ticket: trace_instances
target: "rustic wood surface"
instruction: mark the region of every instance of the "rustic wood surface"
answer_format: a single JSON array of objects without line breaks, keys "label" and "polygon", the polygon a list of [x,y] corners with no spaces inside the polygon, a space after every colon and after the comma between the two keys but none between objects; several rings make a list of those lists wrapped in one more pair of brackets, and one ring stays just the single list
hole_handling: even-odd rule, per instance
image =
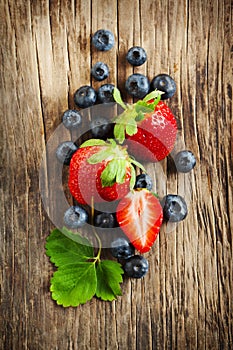
[{"label": "rustic wood surface", "polygon": [[[0,348],[5,350],[24,349],[36,350],[71,349],[146,350],[155,349],[233,349],[233,274],[232,251],[233,247],[232,172],[233,133],[232,114],[232,13],[231,0],[86,0],[56,1],[0,0],[1,32],[1,109],[1,173],[1,251],[1,325]],[[94,300],[76,308],[61,308],[52,301],[49,289],[49,280],[54,270],[45,254],[44,243],[49,232],[54,226],[42,205],[39,188],[39,169],[46,143],[61,121],[61,115],[69,107],[74,107],[73,94],[79,86],[92,83],[95,89],[101,84],[90,80],[90,66],[98,60],[102,60],[109,65],[111,72],[106,82],[116,84],[124,93],[124,99],[132,102],[124,91],[124,81],[133,71],[146,74],[150,79],[161,72],[171,74],[177,83],[177,94],[168,102],[177,117],[181,144],[194,152],[197,158],[197,166],[192,173],[184,175],[171,172],[169,166],[170,160],[162,162],[162,168],[167,176],[167,181],[160,183],[158,178],[156,188],[160,195],[164,193],[184,193],[189,202],[189,214],[186,220],[175,227],[163,226],[160,236],[151,252],[147,254],[151,269],[143,280],[126,280],[122,286],[123,296],[111,303]],[[106,53],[94,51],[90,41],[91,35],[99,28],[109,29],[115,34],[116,44],[112,50]],[[147,52],[149,58],[143,66],[133,69],[125,60],[126,51],[133,45],[142,45]],[[148,164],[147,169],[156,178],[156,166]]]}]

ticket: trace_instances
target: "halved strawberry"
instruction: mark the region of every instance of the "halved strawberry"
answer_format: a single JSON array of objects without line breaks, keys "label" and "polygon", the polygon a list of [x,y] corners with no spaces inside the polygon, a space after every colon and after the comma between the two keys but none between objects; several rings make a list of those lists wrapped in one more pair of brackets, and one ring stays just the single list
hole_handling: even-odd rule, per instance
[{"label": "halved strawberry", "polygon": [[129,157],[126,147],[124,146],[117,145],[114,140],[107,141],[91,139],[83,143],[80,147],[74,154],[70,162],[68,186],[73,197],[81,204],[92,204],[92,197],[95,202],[113,201],[121,198],[127,194],[133,187],[135,182],[135,170],[132,164],[140,166],[140,164]]},{"label": "halved strawberry", "polygon": [[149,94],[142,100],[137,101],[134,105],[125,105],[120,96],[120,93],[116,90],[114,97],[116,101],[125,109],[124,112],[115,119],[116,124],[114,128],[114,137],[121,143],[125,142],[128,146],[128,152],[138,159],[148,162],[156,162],[165,158],[172,150],[176,141],[177,129],[176,119],[169,108],[165,103],[160,101],[162,92],[156,90]]},{"label": "halved strawberry", "polygon": [[163,220],[163,211],[159,201],[155,195],[151,192],[146,189],[138,189],[130,192],[122,199],[120,201],[117,207],[116,214],[117,220],[119,225],[135,248],[141,253],[148,252],[151,248],[157,237]]}]

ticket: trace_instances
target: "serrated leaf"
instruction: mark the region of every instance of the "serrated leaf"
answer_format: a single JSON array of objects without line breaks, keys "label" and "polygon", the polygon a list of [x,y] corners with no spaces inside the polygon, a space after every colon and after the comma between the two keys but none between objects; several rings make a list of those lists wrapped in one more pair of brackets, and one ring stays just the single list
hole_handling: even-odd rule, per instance
[{"label": "serrated leaf", "polygon": [[122,295],[120,284],[123,280],[122,279],[123,269],[122,269],[120,264],[114,261],[108,260],[102,260],[98,265],[96,271],[97,277],[97,281],[96,296],[106,301],[110,301],[114,300],[118,296]]},{"label": "serrated leaf", "polygon": [[104,140],[98,139],[90,139],[86,141],[79,146],[81,148],[91,146],[102,146],[106,145],[106,142]]},{"label": "serrated leaf", "polygon": [[137,133],[137,123],[135,119],[130,119],[126,125],[126,133],[130,136],[131,136]]},{"label": "serrated leaf", "polygon": [[116,181],[116,176],[118,169],[118,161],[113,159],[107,165],[101,174],[101,182],[103,187],[113,186]]},{"label": "serrated leaf", "polygon": [[121,97],[121,92],[120,94],[119,88],[118,90],[115,86],[113,92],[113,97],[116,102],[117,103],[124,109],[128,108],[127,107],[123,101]]},{"label": "serrated leaf", "polygon": [[63,227],[64,233],[60,232],[58,229],[54,229],[47,238],[45,247],[47,248],[46,253],[50,258],[51,262],[53,262],[57,267],[66,265],[71,263],[75,261],[76,262],[86,261],[94,256],[94,251],[90,241],[83,237],[78,234],[74,234]]},{"label": "serrated leaf", "polygon": [[115,138],[120,144],[124,142],[125,138],[125,125],[123,124],[115,124],[114,129],[114,136]]},{"label": "serrated leaf", "polygon": [[57,304],[66,307],[72,306],[74,307],[85,303],[92,298],[95,294],[97,286],[97,280],[95,264],[92,262],[80,262],[76,263],[70,264],[58,269],[54,274],[51,280],[51,285],[50,290],[52,293],[52,299],[56,300]]}]

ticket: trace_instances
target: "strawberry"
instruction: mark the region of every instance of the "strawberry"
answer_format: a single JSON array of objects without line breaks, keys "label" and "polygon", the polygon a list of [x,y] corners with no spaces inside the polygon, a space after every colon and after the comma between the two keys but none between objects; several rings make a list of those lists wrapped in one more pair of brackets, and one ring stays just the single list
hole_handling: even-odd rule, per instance
[{"label": "strawberry", "polygon": [[167,105],[160,100],[162,92],[156,90],[149,94],[143,99],[130,106],[125,104],[121,99],[119,91],[115,87],[114,96],[115,100],[125,109],[123,113],[115,119],[116,124],[114,128],[114,137],[121,143],[125,142],[128,146],[128,151],[137,158],[149,162],[156,162],[165,158],[172,150],[176,141],[177,129],[176,119]]},{"label": "strawberry", "polygon": [[116,215],[119,225],[129,239],[133,246],[141,253],[148,252],[151,248],[157,237],[162,223],[163,217],[163,211],[159,201],[154,194],[146,189],[138,189],[130,192],[122,199],[120,201],[117,207],[116,211]]},{"label": "strawberry", "polygon": [[92,204],[92,197],[95,202],[114,201],[126,195],[135,184],[135,170],[132,164],[139,166],[141,165],[129,157],[126,146],[117,145],[113,139],[106,142],[102,140],[91,139],[83,143],[77,151],[73,155],[70,162],[68,186],[73,197],[81,204]]}]

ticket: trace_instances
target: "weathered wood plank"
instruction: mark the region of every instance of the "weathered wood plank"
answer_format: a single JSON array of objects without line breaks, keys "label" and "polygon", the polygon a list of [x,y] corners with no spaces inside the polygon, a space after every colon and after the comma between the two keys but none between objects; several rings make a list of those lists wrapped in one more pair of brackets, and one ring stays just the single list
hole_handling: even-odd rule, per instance
[{"label": "weathered wood plank", "polygon": [[[129,1],[73,1],[16,1],[0,1],[1,25],[1,66],[0,71],[1,91],[0,98],[1,106],[0,143],[2,159],[0,175],[1,181],[1,256],[1,349],[149,349],[231,349],[233,345],[233,304],[233,261],[232,257],[233,239],[232,193],[233,189],[232,175],[233,133],[232,110],[232,5],[230,0],[216,1],[153,0]],[[102,302],[96,299],[76,309],[59,307],[51,300],[48,282],[54,270],[44,252],[45,238],[53,226],[41,203],[39,187],[39,172],[41,159],[47,142],[60,123],[62,114],[65,109],[74,107],[73,94],[80,85],[91,84],[97,89],[101,84],[93,80],[90,75],[91,66],[98,60],[102,60],[110,66],[110,75],[106,82],[115,84],[121,89],[125,100],[133,102],[124,90],[125,81],[130,74],[138,72],[148,75],[149,79],[161,72],[172,74],[177,84],[177,93],[168,103],[176,115],[179,127],[179,139],[175,149],[189,148],[197,155],[197,166],[191,174],[177,174],[172,171],[172,157],[156,165],[145,165],[155,181],[155,189],[161,197],[166,193],[178,193],[184,195],[189,205],[189,215],[183,223],[176,226],[164,225],[155,246],[147,255],[150,265],[149,274],[142,280],[125,280],[122,289],[124,295],[112,303]],[[110,29],[115,34],[116,44],[110,52],[98,52],[91,46],[91,35],[100,28]],[[125,55],[132,45],[141,45],[147,50],[148,60],[143,66],[134,68],[126,62]],[[56,181],[57,167],[52,161],[54,156],[52,151],[43,159],[46,173],[44,187]],[[49,194],[53,211],[60,197],[57,192]],[[72,136],[68,131],[65,135],[69,140]]]}]

